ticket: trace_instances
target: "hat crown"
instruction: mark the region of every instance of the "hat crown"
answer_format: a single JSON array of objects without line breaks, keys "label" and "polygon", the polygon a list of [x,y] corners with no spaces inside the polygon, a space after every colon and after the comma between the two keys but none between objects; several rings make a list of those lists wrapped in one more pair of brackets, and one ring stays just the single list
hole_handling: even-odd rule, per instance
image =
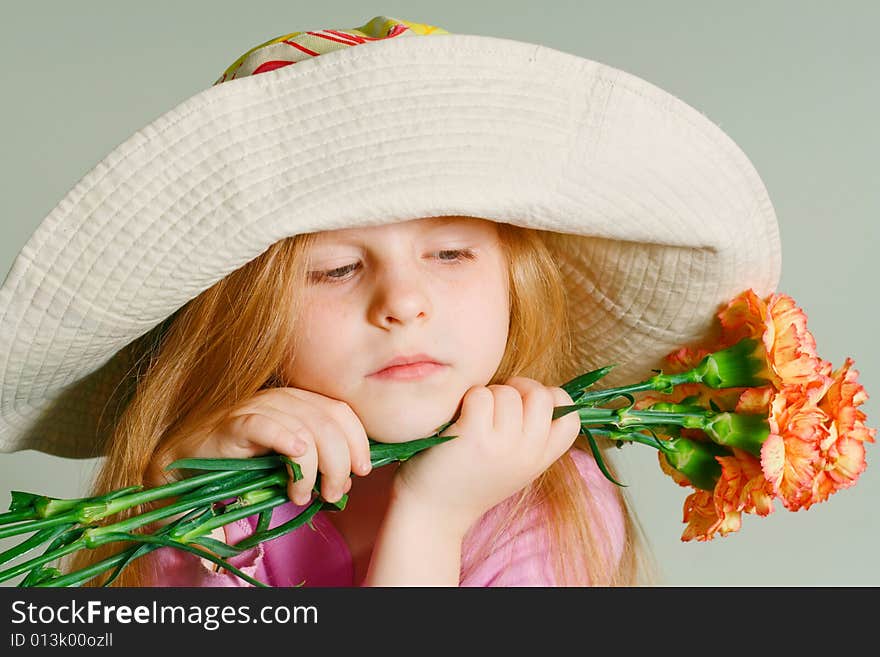
[{"label": "hat crown", "polygon": [[280,68],[333,51],[374,41],[404,36],[425,36],[433,34],[450,34],[447,30],[440,27],[382,15],[374,17],[363,25],[353,28],[331,28],[288,33],[274,38],[250,49],[235,60],[211,86],[235,79],[266,72]]}]

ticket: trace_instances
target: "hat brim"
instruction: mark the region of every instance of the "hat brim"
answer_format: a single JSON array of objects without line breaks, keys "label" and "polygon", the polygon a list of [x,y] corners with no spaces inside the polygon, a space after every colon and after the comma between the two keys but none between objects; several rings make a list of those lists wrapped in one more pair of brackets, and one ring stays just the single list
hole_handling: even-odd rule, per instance
[{"label": "hat brim", "polygon": [[15,260],[0,290],[0,452],[33,449],[71,458],[101,455],[106,434],[97,421],[129,365],[123,349],[194,297],[283,238],[297,233],[375,225],[427,216],[468,215],[556,232],[551,244],[566,278],[574,315],[577,361],[571,364],[572,375],[614,362],[618,365],[604,381],[609,385],[644,375],[675,347],[701,339],[711,330],[717,306],[749,286],[762,295],[775,291],[781,268],[779,233],[773,208],[759,175],[741,149],[707,117],[655,85],[618,69],[542,45],[480,35],[440,34],[417,38],[382,40],[336,51],[286,67],[214,86],[194,95],[130,136],[87,173],[44,219]]}]

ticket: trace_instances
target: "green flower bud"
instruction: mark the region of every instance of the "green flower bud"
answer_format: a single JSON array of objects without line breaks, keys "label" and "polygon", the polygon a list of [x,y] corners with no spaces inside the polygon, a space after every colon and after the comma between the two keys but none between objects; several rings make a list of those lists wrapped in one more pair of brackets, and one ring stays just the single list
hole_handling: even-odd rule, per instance
[{"label": "green flower bud", "polygon": [[740,387],[756,387],[767,385],[770,381],[766,363],[766,357],[763,343],[759,340],[746,338],[740,341],[731,347],[706,356],[697,366],[694,370],[698,375],[700,382],[713,389]]},{"label": "green flower bud", "polygon": [[765,416],[754,414],[738,414],[725,412],[707,418],[702,428],[715,443],[744,450],[760,459],[761,448],[770,431],[769,422]]},{"label": "green flower bud", "polygon": [[702,442],[682,437],[676,437],[662,442],[665,446],[664,457],[671,467],[685,475],[694,487],[712,492],[721,474],[721,466],[715,457],[732,455],[730,451],[722,446],[708,442]]}]

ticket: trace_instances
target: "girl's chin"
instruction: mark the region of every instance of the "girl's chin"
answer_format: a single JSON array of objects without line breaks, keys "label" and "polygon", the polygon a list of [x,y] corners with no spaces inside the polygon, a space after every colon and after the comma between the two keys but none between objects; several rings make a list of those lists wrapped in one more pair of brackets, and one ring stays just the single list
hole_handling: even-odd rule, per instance
[{"label": "girl's chin", "polygon": [[[428,437],[435,434],[439,428],[458,415],[460,408],[465,390],[445,388],[435,391],[430,394],[386,394],[378,397],[363,395],[349,402],[363,425],[368,436],[375,441],[385,443],[401,443]],[[362,399],[366,403],[359,403]]]},{"label": "girl's chin", "polygon": [[436,422],[426,422],[424,417],[418,418],[413,418],[411,422],[403,421],[389,421],[385,419],[373,422],[367,421],[363,422],[367,435],[372,439],[378,442],[393,444],[406,442],[428,437],[435,434],[438,428],[450,420],[451,412],[444,417],[439,417]]},{"label": "girl's chin", "polygon": [[416,428],[408,430],[399,426],[393,427],[381,427],[375,430],[371,430],[369,426],[365,425],[367,435],[374,441],[389,444],[397,444],[428,437],[432,435],[436,430],[437,426],[420,428]]}]

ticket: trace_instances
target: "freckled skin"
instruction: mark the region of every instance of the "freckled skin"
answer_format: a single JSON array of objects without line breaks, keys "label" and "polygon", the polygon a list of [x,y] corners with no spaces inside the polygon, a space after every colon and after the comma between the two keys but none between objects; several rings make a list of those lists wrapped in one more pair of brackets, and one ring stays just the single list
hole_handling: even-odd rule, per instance
[{"label": "freckled skin", "polygon": [[[496,371],[505,350],[509,327],[508,271],[494,221],[467,217],[431,217],[384,225],[322,232],[310,251],[310,272],[333,272],[335,280],[310,281],[304,291],[305,303],[300,348],[285,370],[287,384],[347,402],[358,415],[369,437],[393,444],[427,436],[457,413],[463,396],[472,385],[487,385]],[[367,376],[397,355],[424,352],[448,366],[424,379],[403,381],[378,380]],[[450,251],[469,249],[476,257],[453,260]]]}]

